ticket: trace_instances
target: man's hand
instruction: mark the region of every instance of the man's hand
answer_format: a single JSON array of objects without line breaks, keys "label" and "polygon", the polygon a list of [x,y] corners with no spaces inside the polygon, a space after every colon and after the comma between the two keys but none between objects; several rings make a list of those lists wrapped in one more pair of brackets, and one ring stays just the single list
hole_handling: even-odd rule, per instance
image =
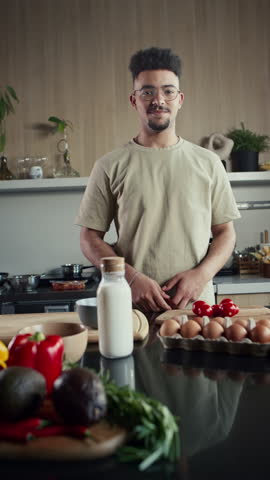
[{"label": "man's hand", "polygon": [[175,290],[175,294],[171,298],[169,302],[172,308],[182,309],[186,307],[190,302],[193,302],[198,299],[206,283],[203,273],[196,269],[192,269],[181,273],[179,273],[172,277],[161,289],[165,292],[171,290],[173,287]]},{"label": "man's hand", "polygon": [[170,299],[169,295],[164,292],[158,284],[158,283],[142,273],[138,273],[131,286],[132,294],[132,300],[135,305],[136,306],[146,312],[152,311],[157,312],[167,310],[171,310],[170,305],[165,301]]},{"label": "man's hand", "polygon": [[181,309],[186,307],[188,303],[196,301],[199,297],[203,289],[209,280],[211,280],[225,263],[231,254],[235,243],[235,233],[233,223],[231,220],[230,222],[223,224],[211,226],[213,236],[213,240],[206,256],[196,268],[177,274],[168,281],[162,288],[165,293],[174,287],[175,289],[175,293],[170,302],[171,307]]}]

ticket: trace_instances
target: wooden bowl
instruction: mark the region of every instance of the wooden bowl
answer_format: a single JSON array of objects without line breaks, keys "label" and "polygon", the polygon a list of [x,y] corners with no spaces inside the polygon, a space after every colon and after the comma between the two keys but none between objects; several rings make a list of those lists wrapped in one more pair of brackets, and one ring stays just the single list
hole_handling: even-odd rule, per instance
[{"label": "wooden bowl", "polygon": [[28,333],[33,334],[37,332],[41,332],[45,335],[58,335],[63,338],[64,346],[64,360],[68,362],[77,362],[83,355],[86,349],[88,340],[88,329],[83,325],[78,323],[58,322],[45,322],[47,323],[29,326],[22,329],[17,333],[24,334]]}]

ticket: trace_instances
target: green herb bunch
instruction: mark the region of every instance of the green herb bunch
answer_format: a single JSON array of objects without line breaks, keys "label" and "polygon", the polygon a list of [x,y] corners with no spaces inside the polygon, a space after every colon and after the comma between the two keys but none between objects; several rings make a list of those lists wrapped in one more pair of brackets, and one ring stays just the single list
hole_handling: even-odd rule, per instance
[{"label": "green herb bunch", "polygon": [[15,113],[14,102],[19,102],[15,90],[10,85],[3,87],[0,86],[0,153],[4,152],[6,144],[6,124],[5,126],[6,117],[11,113]]},{"label": "green herb bunch", "polygon": [[118,452],[119,460],[124,462],[133,461],[140,461],[139,468],[142,472],[159,459],[165,459],[172,462],[176,461],[180,454],[180,450],[178,426],[176,420],[167,407],[155,399],[148,397],[140,392],[134,391],[127,386],[119,387],[104,376],[102,379],[108,399],[108,410],[107,419],[111,422],[123,426],[131,431],[131,439],[128,445],[121,448]]},{"label": "green herb bunch", "polygon": [[266,135],[260,135],[253,132],[245,128],[244,122],[241,122],[241,129],[230,129],[226,135],[226,136],[234,141],[234,145],[232,151],[244,151],[242,150],[248,151],[261,152],[268,151],[270,147],[270,137]]}]

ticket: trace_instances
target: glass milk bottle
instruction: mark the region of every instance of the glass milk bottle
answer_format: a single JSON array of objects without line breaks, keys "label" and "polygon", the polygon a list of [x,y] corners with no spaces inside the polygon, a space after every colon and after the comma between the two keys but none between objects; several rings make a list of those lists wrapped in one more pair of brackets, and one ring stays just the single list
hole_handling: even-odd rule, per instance
[{"label": "glass milk bottle", "polygon": [[132,304],[131,290],[125,278],[125,259],[122,257],[105,257],[101,259],[102,278],[97,291],[97,307],[99,340],[99,350],[102,355],[108,358],[119,358],[127,356],[131,354],[133,350],[133,327]]}]

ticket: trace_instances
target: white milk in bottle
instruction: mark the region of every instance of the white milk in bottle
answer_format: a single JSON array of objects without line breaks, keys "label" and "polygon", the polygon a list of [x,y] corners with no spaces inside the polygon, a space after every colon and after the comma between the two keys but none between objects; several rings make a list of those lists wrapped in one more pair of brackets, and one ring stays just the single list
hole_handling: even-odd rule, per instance
[{"label": "white milk in bottle", "polygon": [[125,259],[122,257],[105,257],[101,259],[101,264],[102,278],[97,291],[97,307],[99,340],[99,351],[104,357],[111,358],[119,358],[127,356],[131,354],[133,350],[133,330],[132,301],[131,290],[125,278]]}]

